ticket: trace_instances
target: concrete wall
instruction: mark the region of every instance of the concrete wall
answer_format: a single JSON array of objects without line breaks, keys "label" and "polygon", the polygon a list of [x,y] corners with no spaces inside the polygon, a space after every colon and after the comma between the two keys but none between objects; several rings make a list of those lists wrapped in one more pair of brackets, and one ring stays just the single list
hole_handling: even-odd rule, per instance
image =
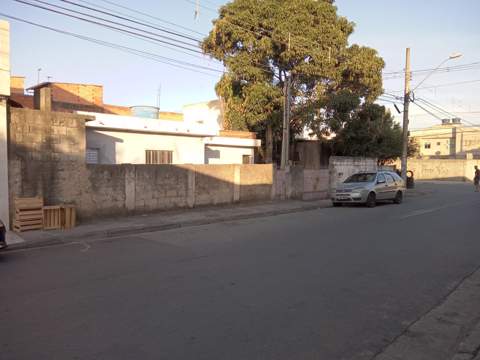
[{"label": "concrete wall", "polygon": [[88,176],[85,166],[85,117],[67,113],[49,112],[26,109],[10,108],[9,131],[9,159],[8,163],[9,175],[10,198],[22,196],[42,196],[50,203],[55,203],[61,200],[70,202],[79,195],[82,190],[83,183]]},{"label": "concrete wall", "polygon": [[[476,165],[480,167],[480,160],[466,159],[408,159],[408,170],[414,171],[414,178],[417,180],[440,180],[463,181],[472,181],[474,176],[474,166]],[[399,167],[400,163],[396,163],[397,167]]]},{"label": "concrete wall", "polygon": [[377,159],[370,158],[350,157],[343,157],[331,156],[330,159],[329,169],[330,177],[330,183],[331,191],[335,190],[337,185],[353,174],[358,172],[362,172],[377,171],[378,169],[377,163]]},{"label": "concrete wall", "polygon": [[300,199],[304,200],[323,199],[327,199],[329,196],[329,172],[327,169],[315,170],[309,170],[299,166],[294,166],[284,170],[276,170],[274,176],[274,198],[282,200],[289,199]]},{"label": "concrete wall", "polygon": [[173,164],[204,164],[204,143],[203,138],[191,136],[178,136],[120,131],[109,131],[87,128],[86,133],[87,148],[99,149],[99,160],[100,164],[145,164],[145,150],[167,150],[173,152]]},{"label": "concrete wall", "polygon": [[236,187],[234,193],[235,198],[247,201],[271,200],[274,196],[273,189],[275,179],[274,178],[275,173],[274,172],[271,164],[257,165],[251,165],[236,166],[234,176]]},{"label": "concrete wall", "polygon": [[331,151],[322,141],[314,140],[297,140],[292,146],[293,154],[293,158],[296,164],[302,166],[306,169],[315,169],[315,170],[328,168],[329,163],[329,159]]},{"label": "concrete wall", "polygon": [[[242,201],[262,201],[274,199],[315,199],[328,198],[330,173],[328,169],[306,170],[302,167],[295,166],[283,171],[274,169],[271,164],[263,165],[205,165],[201,164],[181,165],[142,165],[138,164],[108,165],[86,165],[85,160],[85,115],[11,108],[9,146],[10,198],[28,196],[43,196],[47,205],[70,203],[76,206],[80,220],[138,213],[144,213],[179,208],[232,203]],[[354,171],[369,170],[377,163],[372,159],[333,158],[335,178],[341,179]]]}]

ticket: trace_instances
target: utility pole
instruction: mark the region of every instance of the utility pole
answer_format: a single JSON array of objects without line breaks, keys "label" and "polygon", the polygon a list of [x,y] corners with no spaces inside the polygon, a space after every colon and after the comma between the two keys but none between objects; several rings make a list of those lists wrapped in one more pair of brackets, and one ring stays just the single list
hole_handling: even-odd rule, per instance
[{"label": "utility pole", "polygon": [[289,144],[290,122],[290,77],[287,75],[285,75],[284,86],[284,103],[283,126],[282,142],[281,165],[281,169],[284,170],[288,166],[289,160]]},{"label": "utility pole", "polygon": [[409,118],[410,89],[411,72],[410,69],[410,48],[406,48],[406,53],[405,81],[404,100],[403,123],[403,139],[402,146],[401,169],[401,176],[405,182],[407,178],[407,164],[408,150],[409,136],[408,132]]}]

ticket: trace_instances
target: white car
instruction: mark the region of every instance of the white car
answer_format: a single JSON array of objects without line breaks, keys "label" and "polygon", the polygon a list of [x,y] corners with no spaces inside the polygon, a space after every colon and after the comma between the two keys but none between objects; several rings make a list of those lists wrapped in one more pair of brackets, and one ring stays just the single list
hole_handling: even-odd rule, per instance
[{"label": "white car", "polygon": [[378,201],[385,201],[390,200],[397,204],[401,204],[406,190],[405,182],[397,173],[390,171],[380,171],[374,172],[357,173],[346,179],[343,183],[338,185],[331,197],[333,206],[340,206],[345,203],[355,203],[364,204],[369,207],[374,207]]}]

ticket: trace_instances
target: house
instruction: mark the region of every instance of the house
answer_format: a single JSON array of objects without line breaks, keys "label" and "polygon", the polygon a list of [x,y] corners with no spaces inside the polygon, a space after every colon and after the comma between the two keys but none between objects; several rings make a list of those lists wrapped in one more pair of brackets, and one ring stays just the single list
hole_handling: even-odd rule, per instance
[{"label": "house", "polygon": [[98,164],[254,164],[255,152],[261,145],[261,141],[257,139],[254,133],[224,130],[222,111],[218,100],[184,106],[182,113],[162,112],[157,108],[149,106],[136,106],[128,107],[103,103],[103,89],[102,85],[47,82],[39,84],[26,90],[33,94],[24,93],[24,77],[11,77],[12,93],[10,100],[11,105],[17,107],[43,109],[49,111],[78,113],[91,120],[86,120],[86,162]]},{"label": "house", "polygon": [[453,119],[446,119],[442,120],[442,124],[423,129],[415,130],[410,131],[410,138],[415,139],[419,147],[419,155],[423,157],[454,158],[475,158],[480,157],[480,126],[465,126],[459,118]]}]

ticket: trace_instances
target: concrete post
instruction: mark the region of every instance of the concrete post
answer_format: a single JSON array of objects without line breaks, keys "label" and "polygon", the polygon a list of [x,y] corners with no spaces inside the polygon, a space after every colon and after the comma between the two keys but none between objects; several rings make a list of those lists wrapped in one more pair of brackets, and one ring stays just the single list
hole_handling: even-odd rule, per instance
[{"label": "concrete post", "polygon": [[241,182],[240,175],[241,170],[240,165],[235,165],[234,168],[234,188],[233,201],[236,202],[240,201],[240,186]]},{"label": "concrete post", "polygon": [[125,165],[125,207],[128,213],[135,211],[136,196],[135,191],[135,180],[136,182],[135,173],[135,165]]},{"label": "concrete post", "polygon": [[275,165],[273,163],[272,165],[272,181],[271,196],[271,200],[275,200],[277,196],[277,188],[278,174],[278,170],[277,170]]},{"label": "concrete post", "polygon": [[188,207],[193,208],[195,204],[195,169],[196,168],[192,167],[188,169],[188,175],[187,181],[188,179],[187,192],[187,203]]},{"label": "concrete post", "polygon": [[10,95],[10,59],[9,55],[10,51],[9,28],[9,23],[5,21],[0,21],[0,218],[5,224],[8,231],[10,226],[9,209],[9,196],[8,173],[8,130],[7,107],[7,100]]}]

